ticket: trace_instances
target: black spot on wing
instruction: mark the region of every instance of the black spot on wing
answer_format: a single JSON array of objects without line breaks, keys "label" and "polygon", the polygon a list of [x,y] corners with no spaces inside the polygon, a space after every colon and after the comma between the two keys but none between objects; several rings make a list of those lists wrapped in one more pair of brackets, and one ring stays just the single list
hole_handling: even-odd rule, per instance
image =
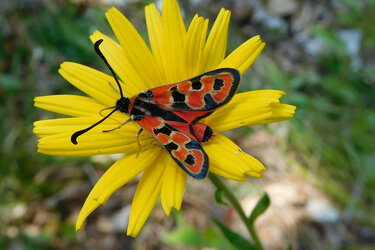
[{"label": "black spot on wing", "polygon": [[174,102],[184,102],[185,100],[185,95],[180,93],[180,91],[179,93],[176,86],[172,88],[171,87],[172,95]]},{"label": "black spot on wing", "polygon": [[221,79],[215,79],[213,87],[214,90],[221,90],[221,89],[224,85],[224,81]]},{"label": "black spot on wing", "polygon": [[192,89],[195,90],[200,90],[202,86],[202,82],[201,84],[200,80],[193,80],[192,83]]},{"label": "black spot on wing", "polygon": [[195,163],[195,158],[190,154],[188,155],[187,156],[185,160],[186,163],[192,165],[196,164]]},{"label": "black spot on wing", "polygon": [[153,129],[153,133],[154,131],[155,135],[159,135],[157,134],[162,133],[169,136],[171,133],[172,132],[171,129],[165,126],[161,127],[163,128],[157,129]]},{"label": "black spot on wing", "polygon": [[174,102],[184,102],[185,100],[185,95],[180,93],[176,91],[171,93],[173,94],[172,95]]},{"label": "black spot on wing", "polygon": [[178,145],[176,143],[172,142],[171,142],[168,144],[164,145],[164,146],[169,153],[170,151],[170,153],[175,150],[178,149]]}]

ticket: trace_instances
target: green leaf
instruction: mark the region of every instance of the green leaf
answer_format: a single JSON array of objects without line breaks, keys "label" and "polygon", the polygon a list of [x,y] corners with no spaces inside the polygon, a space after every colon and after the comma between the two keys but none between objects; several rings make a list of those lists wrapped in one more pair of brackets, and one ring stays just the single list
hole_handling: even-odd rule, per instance
[{"label": "green leaf", "polygon": [[223,201],[223,191],[221,189],[217,189],[215,193],[215,199],[218,204],[221,204],[227,206],[229,205]]},{"label": "green leaf", "polygon": [[315,35],[323,39],[327,45],[328,45],[333,49],[344,49],[345,47],[344,43],[342,41],[333,30],[330,30],[330,29],[323,26],[318,26],[318,25],[314,27],[313,26],[312,33]]},{"label": "green leaf", "polygon": [[68,239],[71,240],[75,239],[76,235],[75,225],[66,222],[62,224],[60,228],[61,235],[62,235],[64,239]]},{"label": "green leaf", "polygon": [[203,233],[194,228],[190,226],[185,222],[181,213],[176,213],[176,211],[172,211],[173,216],[176,221],[176,227],[172,230],[163,234],[161,238],[162,242],[174,248],[181,247],[189,247],[189,249],[192,247],[204,247],[218,249],[232,249],[233,247],[230,242],[225,239],[220,231],[216,228],[208,227]]},{"label": "green leaf", "polygon": [[203,236],[199,231],[192,227],[186,224],[181,215],[175,212],[173,212],[174,216],[175,217],[177,226],[176,229],[167,233],[163,234],[161,238],[162,242],[171,246],[203,246],[207,245],[207,244]]},{"label": "green leaf", "polygon": [[226,238],[238,249],[256,250],[256,247],[248,240],[241,235],[233,231],[228,227],[222,223],[218,220],[214,218],[213,219],[214,223],[218,226]]},{"label": "green leaf", "polygon": [[197,247],[198,246],[202,246],[206,245],[206,242],[204,238],[201,233],[197,230],[191,227],[181,227],[173,231],[167,233],[162,236],[161,241],[171,246],[193,246]]},{"label": "green leaf", "polygon": [[260,199],[255,207],[252,212],[249,218],[250,223],[253,227],[255,221],[257,218],[258,217],[266,211],[270,204],[270,200],[269,197],[267,193],[265,193],[261,199]]},{"label": "green leaf", "polygon": [[6,90],[11,93],[15,93],[21,91],[22,89],[22,85],[20,80],[15,76],[13,76],[9,74],[0,74],[0,88],[4,88]]}]

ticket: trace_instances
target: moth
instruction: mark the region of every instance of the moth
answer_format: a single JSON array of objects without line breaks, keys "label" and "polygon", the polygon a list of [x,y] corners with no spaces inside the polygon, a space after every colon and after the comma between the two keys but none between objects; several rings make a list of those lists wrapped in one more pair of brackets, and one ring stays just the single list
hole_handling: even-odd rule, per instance
[{"label": "moth", "polygon": [[[202,179],[207,175],[209,166],[209,158],[201,146],[201,142],[205,142],[215,137],[215,135],[212,129],[199,121],[213,113],[219,107],[224,105],[230,101],[237,91],[240,83],[240,74],[238,70],[231,68],[223,68],[210,71],[181,82],[156,87],[129,98],[124,95],[120,84],[113,70],[100,50],[99,47],[103,40],[101,39],[95,42],[94,47],[96,52],[102,59],[110,70],[117,84],[120,96],[111,112],[99,121],[87,128],[76,132],[71,137],[71,143],[77,144],[77,137],[87,132],[101,123],[117,111],[125,113],[130,115],[130,119],[122,123],[119,127],[130,121],[134,121],[138,123],[141,128],[137,136],[144,130],[154,137],[164,148],[174,160],[186,173],[195,178]],[[113,130],[102,131],[108,132]]]}]

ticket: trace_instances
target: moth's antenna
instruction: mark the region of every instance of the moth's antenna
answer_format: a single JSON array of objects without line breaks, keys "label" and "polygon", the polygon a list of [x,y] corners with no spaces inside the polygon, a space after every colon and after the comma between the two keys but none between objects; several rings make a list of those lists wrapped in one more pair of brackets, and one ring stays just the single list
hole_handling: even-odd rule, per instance
[{"label": "moth's antenna", "polygon": [[82,130],[80,130],[74,133],[71,137],[71,142],[76,145],[78,144],[77,139],[77,137],[87,132],[101,123],[114,113],[114,112],[118,110],[118,108],[116,108],[113,110],[107,115],[99,121],[87,128]]},{"label": "moth's antenna", "polygon": [[94,48],[96,52],[102,59],[111,72],[119,88],[120,93],[121,97],[124,97],[122,89],[120,84],[113,69],[112,68],[109,64],[107,60],[102,53],[99,48],[100,45],[103,41],[103,39],[100,39],[96,41],[94,45]]},{"label": "moth's antenna", "polygon": [[112,87],[114,91],[120,94],[120,92],[110,83],[112,82],[108,82],[108,84]]}]

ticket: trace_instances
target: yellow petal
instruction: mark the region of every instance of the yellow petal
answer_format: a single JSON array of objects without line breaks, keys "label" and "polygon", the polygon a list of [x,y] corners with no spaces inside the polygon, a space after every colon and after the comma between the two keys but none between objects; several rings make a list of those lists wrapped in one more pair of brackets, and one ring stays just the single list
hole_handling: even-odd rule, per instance
[{"label": "yellow petal", "polygon": [[94,98],[98,102],[106,106],[114,106],[116,100],[120,97],[118,93],[107,83],[110,82],[115,85],[113,77],[91,68],[80,64],[69,62],[63,62],[60,67],[59,72],[66,80],[79,89]]},{"label": "yellow petal", "polygon": [[164,172],[165,168],[165,163],[166,157],[170,157],[166,152],[161,150],[154,153],[158,158],[154,160],[154,163],[149,166],[143,173],[134,196],[129,217],[129,222],[127,231],[127,235],[134,237],[136,237],[140,231],[147,219],[159,197],[163,183]]},{"label": "yellow petal", "polygon": [[[137,71],[133,64],[126,55],[124,49],[117,43],[107,36],[96,30],[90,37],[91,41],[94,43],[98,40],[103,39],[103,41],[99,47],[101,51],[111,66],[125,84],[121,84],[122,90],[126,96],[131,97],[137,94],[143,90],[147,90],[149,87],[145,81],[145,78],[143,78],[143,71]],[[112,79],[111,83],[113,87],[118,88],[116,83],[114,79]],[[120,98],[118,92],[116,100]]]},{"label": "yellow petal", "polygon": [[117,9],[113,7],[106,13],[107,18],[127,57],[133,66],[136,72],[140,73],[145,84],[146,84],[147,88],[151,88],[155,82],[160,82],[158,71],[155,65],[154,58],[151,53],[149,49],[143,39],[134,27],[127,18],[123,15]]},{"label": "yellow petal", "polygon": [[193,75],[197,75],[205,72],[204,69],[204,65],[205,47],[206,40],[208,27],[209,21],[208,19],[205,19],[200,35],[199,47],[199,51],[197,56],[197,60],[195,64],[197,65],[196,67],[196,71],[193,71]]},{"label": "yellow petal", "polygon": [[202,63],[202,71],[205,72],[215,69],[223,59],[225,55],[227,42],[228,30],[231,12],[229,10],[221,9],[208,37],[204,50],[204,57]]},{"label": "yellow petal", "polygon": [[273,114],[273,116],[268,119],[264,120],[263,123],[260,123],[256,125],[278,122],[290,119],[291,118],[295,115],[296,106],[286,104],[278,103],[271,103],[270,106],[271,106],[271,110]]},{"label": "yellow petal", "polygon": [[91,191],[84,204],[81,210],[76,223],[76,230],[82,230],[85,219],[99,206],[105,204],[109,197],[119,188],[124,185],[130,180],[136,176],[155,161],[158,156],[158,150],[155,150],[153,153],[145,154],[141,157],[136,158],[136,154],[130,154],[124,156],[109,168],[99,180]]},{"label": "yellow petal", "polygon": [[246,175],[247,175],[254,178],[262,178],[262,177],[261,173],[252,171],[248,171],[247,173],[246,171]]},{"label": "yellow petal", "polygon": [[278,118],[287,119],[293,117],[294,111],[289,105],[284,105],[279,103],[279,98],[286,93],[275,90],[256,90],[258,91],[253,91],[237,94],[234,97],[228,104],[220,108],[204,120],[205,123],[212,127],[215,131],[219,132],[243,126],[247,126],[258,125],[267,123]]},{"label": "yellow petal", "polygon": [[200,65],[203,59],[205,42],[206,34],[207,36],[208,21],[201,17],[198,17],[198,15],[195,15],[190,25],[187,33],[186,44],[186,64],[185,69],[187,74],[186,78],[192,77],[202,73],[200,69]]},{"label": "yellow petal", "polygon": [[[77,138],[78,144],[74,145],[71,141],[71,137],[74,132],[89,127],[85,124],[76,127],[77,129],[70,128],[70,132],[68,132],[46,136],[38,140],[38,152],[50,155],[63,156],[86,156],[108,154],[136,152],[139,148],[136,139],[136,135],[139,130],[139,126],[136,123],[128,124],[121,128],[107,133],[103,132],[103,128],[115,128],[110,126],[101,127],[97,127]],[[40,131],[40,128],[36,129]]]},{"label": "yellow petal", "polygon": [[71,116],[85,116],[96,115],[103,109],[108,107],[97,102],[95,99],[88,97],[73,95],[51,95],[49,96],[42,96],[34,98],[34,105],[39,108],[66,115]]},{"label": "yellow petal", "polygon": [[259,174],[263,171],[265,171],[265,167],[257,160],[253,157],[243,151],[234,143],[229,139],[223,135],[217,134],[215,138],[208,142],[203,144],[203,147],[206,153],[208,154],[210,162],[210,171],[218,175],[234,180],[240,181],[244,181],[247,179],[243,176],[248,174],[254,172]]},{"label": "yellow petal", "polygon": [[171,157],[167,157],[165,162],[166,166],[166,170],[164,174],[164,179],[162,188],[161,193],[161,200],[162,206],[167,216],[169,216],[172,208],[175,208],[180,211],[184,191],[186,183],[187,178],[187,174],[177,165]]},{"label": "yellow petal", "polygon": [[[162,49],[163,51],[163,32],[162,19],[160,14],[155,5],[155,4],[151,3],[145,7],[145,16],[149,39],[155,63],[155,67],[157,67],[157,71],[160,76],[160,83],[166,82],[166,77],[163,68]],[[155,81],[155,86],[159,83]]]},{"label": "yellow petal", "polygon": [[[88,117],[83,117],[63,118],[43,120],[38,121],[34,122],[34,129],[33,131],[39,138],[52,135],[65,133],[70,132],[74,132],[88,127],[100,120],[100,116],[92,116]],[[100,130],[108,130],[118,126],[120,124],[116,120],[110,119],[106,119],[100,126]]]},{"label": "yellow petal", "polygon": [[180,81],[186,79],[186,74],[184,66],[185,58],[184,60],[185,53],[186,31],[179,7],[176,0],[163,0],[162,13],[163,35],[163,52],[162,54],[163,64],[167,82],[163,83],[171,83]]},{"label": "yellow petal", "polygon": [[241,45],[229,55],[219,64],[218,68],[224,68],[226,67],[238,69],[242,74],[248,69],[258,56],[263,49],[265,45],[261,40],[259,35],[251,38]]},{"label": "yellow petal", "polygon": [[241,73],[241,74],[245,73],[245,72],[251,65],[256,59],[259,55],[265,46],[265,44],[266,43],[262,42],[251,55],[238,69]]}]

